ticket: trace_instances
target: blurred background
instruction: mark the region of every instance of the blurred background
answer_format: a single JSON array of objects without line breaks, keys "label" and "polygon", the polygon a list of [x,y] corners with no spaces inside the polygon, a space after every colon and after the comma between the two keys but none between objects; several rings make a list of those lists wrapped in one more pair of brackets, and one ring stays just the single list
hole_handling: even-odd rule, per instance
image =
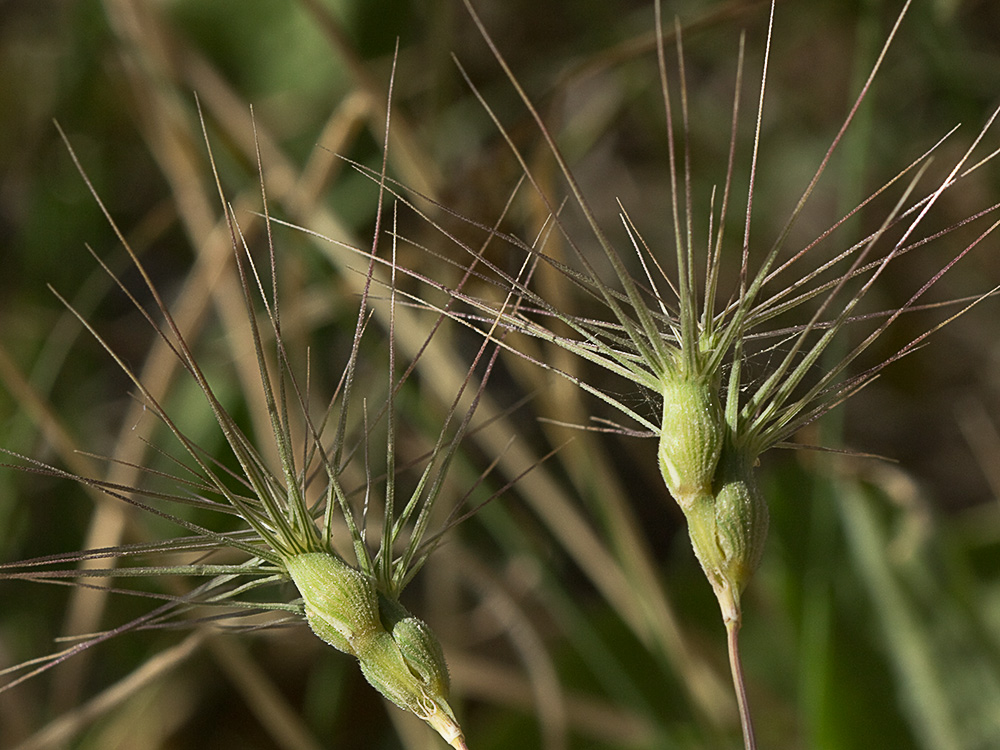
[{"label": "blurred background", "polygon": [[[4,0],[0,16],[0,447],[80,473],[134,485],[137,464],[178,471],[146,443],[162,433],[116,365],[53,295],[50,286],[80,310],[206,451],[223,445],[204,402],[87,247],[132,285],[139,281],[52,122],[59,123],[112,217],[143,258],[229,408],[253,422],[254,370],[198,109],[229,201],[254,248],[265,251],[253,121],[273,215],[342,242],[367,248],[374,230],[378,188],[337,155],[379,168],[393,52],[398,42],[388,162],[391,177],[455,213],[417,201],[435,222],[474,239],[466,218],[491,226],[521,176],[517,162],[458,70],[453,54],[554,195],[565,195],[541,137],[458,0],[254,0],[51,0]],[[991,748],[1000,746],[1000,378],[996,300],[985,300],[796,441],[880,456],[888,460],[778,449],[763,456],[761,473],[773,520],[762,567],[746,594],[742,649],[761,748]],[[555,426],[615,415],[562,379],[508,355],[493,381],[496,414],[530,394],[530,403],[475,436],[452,476],[457,500],[498,454],[505,459],[480,490],[486,496],[558,446],[560,451],[453,533],[412,587],[407,603],[440,633],[451,667],[458,709],[470,748],[735,748],[741,745],[719,611],[657,471],[653,441]],[[301,625],[244,635],[173,629],[126,634],[0,696],[0,748],[424,748],[442,744],[368,688],[353,661],[325,647]],[[564,150],[601,222],[624,245],[618,199],[652,248],[671,258],[667,131],[657,75],[652,2],[477,2],[483,21]],[[914,0],[874,85],[788,242],[795,249],[811,241],[959,124],[925,179],[944,176],[1000,101],[1000,7],[986,0]],[[789,0],[777,3],[751,232],[751,251],[767,252],[843,122],[902,6],[898,0]],[[665,2],[667,32],[675,15],[684,29],[695,227],[705,237],[711,188],[725,179],[740,33],[746,31],[746,59],[729,241],[738,258],[768,11],[761,2]],[[0,561],[170,537],[175,527],[66,481],[0,469]],[[328,397],[349,351],[364,261],[299,230],[275,229],[287,344],[310,364],[314,390]],[[148,600],[33,582],[1,581],[0,668],[52,652],[58,636],[114,628],[150,609]],[[433,387],[474,352],[476,341],[455,328],[436,337],[443,354],[427,358],[403,396],[406,450],[416,456],[435,440],[447,399]],[[880,280],[873,310],[898,306],[993,220],[992,215],[907,257]],[[400,216],[401,261],[420,273],[451,282],[464,253],[411,211]],[[986,164],[944,195],[924,231],[947,227],[1000,201],[1000,165]],[[989,292],[1000,278],[997,239],[988,239],[941,280],[928,302]],[[539,345],[531,353],[655,414],[649,397]],[[906,316],[859,366],[872,366],[948,315],[936,310]],[[876,229],[903,189],[899,186],[843,226],[824,258]],[[576,314],[600,315],[565,277],[553,273],[538,282],[547,298]],[[539,218],[528,201],[515,205],[503,228],[528,239]],[[384,373],[384,346],[370,352],[370,373]],[[987,133],[979,157],[1000,147],[998,130]],[[515,271],[521,257],[494,259]],[[162,592],[173,583],[136,583]]]}]

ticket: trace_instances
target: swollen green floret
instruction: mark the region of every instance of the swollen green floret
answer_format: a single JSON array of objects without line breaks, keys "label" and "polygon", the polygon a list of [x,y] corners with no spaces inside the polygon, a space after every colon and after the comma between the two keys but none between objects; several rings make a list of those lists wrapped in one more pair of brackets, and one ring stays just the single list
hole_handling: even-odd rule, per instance
[{"label": "swollen green floret", "polygon": [[659,441],[658,454],[661,471],[666,485],[677,502],[684,508],[696,497],[711,493],[725,434],[725,423],[718,392],[718,385],[710,380],[674,378],[667,376],[662,381],[663,413]]},{"label": "swollen green floret", "polygon": [[440,643],[426,624],[412,615],[398,602],[377,592],[374,579],[351,567],[331,553],[314,552],[294,556],[285,560],[286,569],[302,596],[307,621],[315,634],[335,648],[356,658],[367,681],[391,702],[424,720],[455,748],[466,748],[461,730],[448,701],[450,682]]},{"label": "swollen green floret", "polygon": [[768,529],[768,511],[766,502],[757,484],[753,458],[727,440],[720,459],[711,491],[696,497],[680,507],[684,511],[693,548],[717,597],[725,620],[738,623],[740,619],[740,595],[759,564]]},{"label": "swollen green floret", "polygon": [[664,377],[662,391],[664,401],[658,453],[660,468],[666,485],[686,516],[693,548],[716,594],[725,619],[736,622],[740,619],[739,595],[758,566],[767,532],[768,514],[766,503],[757,485],[754,468],[756,458],[747,448],[738,446],[726,424],[717,385],[711,381]]}]

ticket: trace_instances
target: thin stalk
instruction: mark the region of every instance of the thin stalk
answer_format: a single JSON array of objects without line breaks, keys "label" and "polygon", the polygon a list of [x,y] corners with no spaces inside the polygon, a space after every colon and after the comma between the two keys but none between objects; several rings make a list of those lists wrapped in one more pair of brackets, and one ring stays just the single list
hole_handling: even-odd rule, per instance
[{"label": "thin stalk", "polygon": [[728,652],[734,686],[740,718],[745,750],[756,750],[756,743],[744,679],[742,665],[739,652],[738,637],[741,624],[738,619],[726,619]]}]

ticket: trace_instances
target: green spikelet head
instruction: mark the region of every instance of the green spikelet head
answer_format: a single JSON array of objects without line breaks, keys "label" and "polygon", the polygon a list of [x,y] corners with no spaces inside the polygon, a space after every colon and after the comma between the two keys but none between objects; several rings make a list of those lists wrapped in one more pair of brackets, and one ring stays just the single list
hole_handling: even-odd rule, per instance
[{"label": "green spikelet head", "polygon": [[448,701],[449,677],[440,643],[426,624],[412,615],[394,599],[378,593],[373,579],[349,566],[332,554],[316,552],[293,556],[285,560],[286,569],[302,596],[307,621],[315,634],[333,647],[356,658],[367,681],[391,702],[424,720],[455,748],[465,748],[461,730]]},{"label": "green spikelet head", "polygon": [[754,468],[756,457],[746,448],[736,445],[733,436],[727,428],[716,384],[696,379],[676,379],[665,377],[662,390],[664,401],[658,453],[660,467],[665,483],[686,516],[693,548],[716,594],[725,620],[740,621],[739,596],[759,563],[767,533],[768,515],[766,503],[757,483]]}]

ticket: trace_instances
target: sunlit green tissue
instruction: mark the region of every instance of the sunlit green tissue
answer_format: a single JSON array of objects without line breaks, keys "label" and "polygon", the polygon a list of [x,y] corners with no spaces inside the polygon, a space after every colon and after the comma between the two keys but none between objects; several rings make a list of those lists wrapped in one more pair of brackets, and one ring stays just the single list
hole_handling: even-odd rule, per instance
[{"label": "sunlit green tissue", "polygon": [[662,384],[663,412],[658,452],[660,466],[666,485],[675,499],[683,508],[696,498],[711,493],[725,434],[725,424],[716,385],[699,380],[665,377]]},{"label": "sunlit green tissue", "polygon": [[665,483],[686,516],[690,538],[697,557],[714,589],[725,620],[740,622],[740,595],[760,561],[768,526],[768,509],[755,477],[756,456],[740,446],[727,427],[715,384],[693,380],[670,380],[663,387],[664,409],[658,456]]},{"label": "sunlit green tissue", "polygon": [[307,620],[314,633],[333,647],[356,658],[368,682],[395,704],[424,720],[455,748],[465,748],[462,732],[448,702],[449,678],[440,643],[425,623],[412,615],[397,602],[378,593],[373,579],[330,554],[317,552],[292,556],[285,561],[287,571],[302,596]]}]

